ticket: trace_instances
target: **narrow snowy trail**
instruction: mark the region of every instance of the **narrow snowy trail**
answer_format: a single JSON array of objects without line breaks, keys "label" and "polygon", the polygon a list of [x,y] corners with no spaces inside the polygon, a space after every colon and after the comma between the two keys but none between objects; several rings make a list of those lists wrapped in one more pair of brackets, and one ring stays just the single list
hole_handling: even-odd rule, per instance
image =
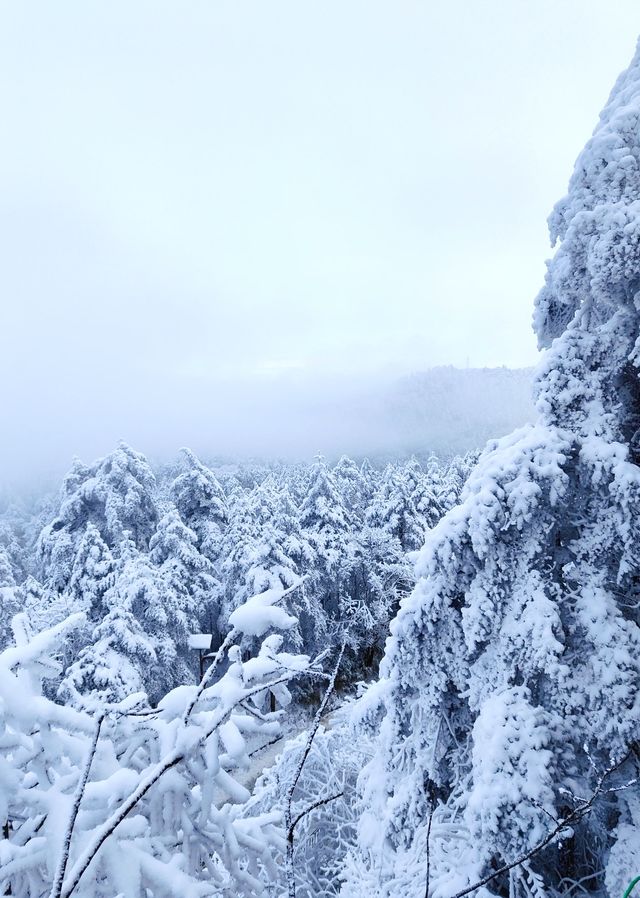
[{"label": "narrow snowy trail", "polygon": [[259,750],[251,759],[251,764],[249,768],[243,771],[238,771],[235,778],[247,789],[252,792],[256,781],[261,776],[264,771],[273,765],[288,739],[292,738],[293,733],[287,733],[271,745],[267,745],[264,749]]},{"label": "narrow snowy trail", "polygon": [[[250,767],[243,771],[237,771],[235,777],[247,790],[252,791],[258,778],[273,765],[287,742],[295,737],[312,723],[312,717],[306,723],[298,720],[296,725],[287,728],[281,737],[272,744],[267,744],[264,748],[260,749],[252,756]],[[332,717],[335,711],[330,711],[321,719],[321,725],[326,729],[330,729],[332,725]]]}]

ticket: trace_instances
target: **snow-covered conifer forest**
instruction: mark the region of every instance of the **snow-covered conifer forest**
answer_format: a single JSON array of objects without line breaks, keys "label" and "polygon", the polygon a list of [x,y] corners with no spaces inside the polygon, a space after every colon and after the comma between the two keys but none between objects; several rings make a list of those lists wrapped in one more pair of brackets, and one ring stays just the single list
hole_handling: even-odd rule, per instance
[{"label": "snow-covered conifer forest", "polygon": [[[376,467],[344,456],[331,466],[319,455],[313,464],[227,465],[214,471],[186,448],[175,462],[153,471],[145,456],[123,443],[90,466],[75,461],[58,494],[42,497],[33,507],[12,503],[2,513],[0,535],[3,729],[1,873],[5,895],[105,895],[258,895],[286,889],[286,827],[296,823],[291,863],[299,894],[335,894],[346,849],[355,840],[355,775],[370,756],[373,738],[364,732],[353,747],[348,710],[365,682],[375,680],[392,618],[415,586],[414,559],[430,530],[457,502],[478,453],[441,462],[434,456]],[[317,842],[317,826],[330,826],[322,852]],[[265,780],[255,781],[276,756],[281,758]],[[334,793],[328,819],[321,806],[331,788]],[[297,770],[311,733],[315,736],[302,770]],[[206,634],[201,650],[190,647],[196,634]]]},{"label": "snow-covered conifer forest", "polygon": [[124,441],[93,463],[75,460],[56,490],[28,499],[7,495],[0,512],[0,894],[23,898],[474,898],[618,898],[640,870],[640,172],[640,49],[619,78],[548,222],[554,253],[535,303],[534,326],[543,354],[534,379],[535,421],[465,454],[274,461],[219,464],[184,448],[175,459],[157,465]]}]

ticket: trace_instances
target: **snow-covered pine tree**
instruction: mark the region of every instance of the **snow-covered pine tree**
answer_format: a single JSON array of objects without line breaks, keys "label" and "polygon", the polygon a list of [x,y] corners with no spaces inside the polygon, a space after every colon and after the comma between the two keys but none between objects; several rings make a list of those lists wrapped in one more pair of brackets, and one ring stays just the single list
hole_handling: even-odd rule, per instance
[{"label": "snow-covered pine tree", "polygon": [[172,622],[175,627],[179,622],[179,629],[173,631],[172,635],[185,667],[193,666],[193,659],[188,656],[187,638],[190,632],[199,632],[201,624],[207,632],[213,632],[212,627],[217,627],[219,612],[220,585],[215,576],[212,562],[199,551],[197,534],[183,523],[177,511],[173,508],[162,517],[150,542],[150,559],[159,569],[164,604],[180,611],[172,614]]},{"label": "snow-covered pine tree", "polygon": [[367,489],[367,495],[369,502],[377,486],[380,472],[375,468],[367,457],[365,457],[360,467],[360,472]]},{"label": "snow-covered pine tree", "polygon": [[155,664],[149,664],[141,671],[145,690],[153,702],[170,689],[180,684],[193,681],[194,673],[192,666],[187,659],[187,638],[189,633],[197,631],[198,627],[190,597],[185,597],[182,590],[174,588],[146,553],[138,552],[132,540],[122,542],[118,572],[113,590],[115,594],[110,600],[111,607],[122,608],[133,615],[141,630],[150,641],[157,659]]},{"label": "snow-covered pine tree", "polygon": [[88,523],[77,548],[68,581],[63,590],[59,592],[51,587],[44,589],[30,577],[26,580],[37,585],[36,595],[25,602],[25,607],[36,630],[42,630],[63,620],[72,613],[81,612],[86,615],[86,625],[73,628],[64,645],[62,661],[63,671],[78,657],[80,650],[90,643],[92,629],[109,612],[104,598],[115,582],[116,565],[112,554],[95,525]]},{"label": "snow-covered pine tree", "polygon": [[288,606],[298,621],[298,627],[290,634],[300,639],[307,653],[315,654],[321,650],[327,635],[327,617],[319,596],[314,590],[313,566],[317,559],[314,549],[300,523],[299,511],[295,505],[289,489],[289,477],[283,477],[272,496],[272,516],[280,548],[292,570],[304,578],[299,588],[290,595]]},{"label": "snow-covered pine tree", "polygon": [[413,496],[414,484],[411,478],[404,475],[403,470],[392,465],[388,465],[383,474],[378,488],[368,508],[365,520],[368,525],[374,528],[385,530],[392,536],[397,538],[404,552],[416,551],[424,541],[426,525],[415,504]]},{"label": "snow-covered pine tree", "polygon": [[[235,498],[231,523],[224,540],[224,560],[221,566],[224,588],[224,600],[219,629],[223,632],[233,611],[252,595],[271,589],[288,589],[299,580],[296,563],[289,551],[299,551],[301,543],[294,529],[297,523],[294,510],[287,495],[282,496],[274,478],[269,477],[248,493],[240,492]],[[287,634],[291,644],[299,647],[301,639],[297,626]],[[294,594],[287,604],[297,615],[302,602]],[[245,651],[253,647],[243,646]]]},{"label": "snow-covered pine tree", "polygon": [[[93,632],[77,663],[65,676],[71,682],[83,683],[77,691],[98,690],[108,689],[123,698],[132,682],[136,684],[134,691],[143,688],[154,702],[169,689],[181,683],[192,682],[196,673],[187,640],[189,634],[200,630],[196,607],[201,597],[197,590],[208,582],[203,568],[198,574],[197,564],[201,557],[190,540],[196,539],[173,512],[175,519],[169,514],[153,538],[152,554],[158,564],[146,553],[140,553],[125,532],[119,547],[119,556],[113,578],[109,577],[110,586],[102,595],[100,605],[92,619]],[[116,657],[111,666],[121,671],[115,676],[113,689],[102,657],[108,648]],[[176,556],[166,554],[172,538]],[[99,671],[95,677],[92,672],[96,665]],[[67,595],[61,592],[60,600]]]},{"label": "snow-covered pine tree", "polygon": [[117,449],[96,464],[95,484],[87,483],[80,488],[77,499],[82,503],[87,502],[90,508],[91,501],[97,499],[100,504],[98,509],[104,516],[104,532],[98,523],[98,528],[111,546],[123,540],[132,539],[139,550],[146,550],[158,517],[156,501],[156,480],[146,457],[121,441]]},{"label": "snow-covered pine tree", "polygon": [[221,593],[220,614],[217,626],[220,641],[228,628],[228,620],[230,615],[237,606],[247,595],[244,584],[244,578],[247,568],[246,556],[259,536],[261,525],[260,508],[261,502],[255,490],[247,491],[239,488],[229,496],[229,525],[224,534],[220,547],[219,577],[221,584]]},{"label": "snow-covered pine tree", "polygon": [[272,496],[272,508],[273,522],[276,528],[283,536],[283,548],[290,557],[296,560],[300,570],[306,569],[312,557],[312,549],[304,538],[300,522],[298,509],[290,491],[288,478],[281,478]]},{"label": "snow-covered pine tree", "polygon": [[294,503],[299,508],[307,495],[314,468],[302,463],[291,465],[287,470],[286,476],[288,489]]},{"label": "snow-covered pine tree", "polygon": [[103,602],[106,592],[114,585],[116,569],[115,561],[109,548],[100,535],[98,528],[93,523],[88,523],[78,546],[73,563],[66,592],[75,600],[78,610],[83,610],[92,621],[98,620],[105,612]]},{"label": "snow-covered pine tree", "polygon": [[9,644],[12,638],[11,622],[14,615],[20,610],[20,599],[16,596],[17,590],[14,574],[14,570],[4,546],[0,545],[0,649]]},{"label": "snow-covered pine tree", "polygon": [[16,583],[13,565],[12,564],[7,550],[4,545],[0,544],[0,588],[5,587],[15,587]]},{"label": "snow-covered pine tree", "polygon": [[49,587],[62,591],[67,588],[76,553],[87,526],[92,523],[112,551],[118,555],[120,543],[131,538],[140,551],[146,550],[158,517],[156,502],[156,481],[146,458],[123,442],[116,450],[89,466],[84,465],[76,460],[71,471],[65,478],[56,515],[42,530],[38,539],[38,550],[41,578]]},{"label": "snow-covered pine tree", "polygon": [[184,522],[198,536],[198,549],[215,564],[220,553],[222,538],[228,524],[228,511],[225,495],[214,473],[201,462],[190,449],[183,448],[182,452],[184,457],[184,470],[176,478],[171,487],[172,498]]},{"label": "snow-covered pine tree", "polygon": [[328,468],[323,457],[318,454],[313,467],[307,492],[300,509],[300,525],[305,529],[320,551],[329,559],[332,554],[339,550],[345,535],[349,530],[350,520],[334,477]]},{"label": "snow-covered pine tree", "polygon": [[149,673],[157,670],[158,660],[154,645],[126,603],[126,599],[114,589],[107,594],[107,612],[99,621],[92,632],[89,644],[82,649],[75,660],[67,667],[57,692],[60,699],[77,708],[95,711],[104,705],[121,702],[134,694],[146,692],[145,683],[150,679]]},{"label": "snow-covered pine tree", "polygon": [[[299,579],[295,562],[287,553],[285,547],[286,538],[284,533],[278,530],[274,524],[266,523],[261,529],[259,537],[245,555],[246,570],[236,600],[237,604],[245,600],[248,596],[268,590],[281,590],[291,588]],[[303,642],[298,622],[296,626],[288,631],[288,643],[290,647],[300,648]],[[285,607],[297,614],[304,610],[293,595]]]},{"label": "snow-covered pine tree", "polygon": [[478,460],[479,452],[470,452],[462,456],[456,456],[451,459],[439,481],[439,486],[436,492],[439,505],[443,512],[448,511],[459,503],[464,485]]},{"label": "snow-covered pine tree", "polygon": [[353,460],[344,454],[334,467],[332,472],[345,506],[354,521],[362,521],[368,497],[368,486],[361,471]]},{"label": "snow-covered pine tree", "polygon": [[273,524],[267,523],[261,529],[259,538],[247,553],[246,560],[248,567],[245,574],[245,585],[249,595],[258,593],[268,589],[276,589],[289,588],[299,579],[295,567],[295,563],[287,555],[283,546],[285,539],[284,534],[278,531]]},{"label": "snow-covered pine tree", "polygon": [[[26,540],[24,531],[29,518],[25,509],[12,505],[3,512],[0,518],[0,553],[6,557],[6,562],[0,562],[0,564],[9,565],[13,579],[18,582],[24,578],[26,569],[25,544]],[[0,574],[0,578],[4,575]]]},{"label": "snow-covered pine tree", "polygon": [[435,453],[430,453],[424,465],[424,469],[428,479],[434,490],[437,493],[442,482],[443,470],[443,466]]},{"label": "snow-covered pine tree", "polygon": [[[364,775],[360,847],[348,869],[345,896],[451,895],[532,851],[530,859],[487,883],[493,895],[560,895],[579,882],[595,893],[603,886],[603,869],[611,858],[605,882],[614,898],[633,871],[618,868],[638,840],[636,787],[624,788],[638,774],[640,729],[640,386],[638,381],[640,315],[640,51],[615,86],[594,133],[577,162],[568,193],[550,216],[551,237],[560,242],[536,305],[535,324],[541,346],[548,347],[537,381],[538,422],[488,447],[464,489],[462,500],[431,533],[418,563],[419,583],[393,623],[377,693],[384,716],[381,731],[382,750]],[[619,763],[603,785],[614,789],[541,850],[536,850],[557,824],[597,790],[599,775]]]},{"label": "snow-covered pine tree", "polygon": [[52,589],[38,581],[34,576],[28,575],[26,579],[16,588],[15,597],[20,610],[25,612],[28,618],[30,627],[36,632],[58,624],[71,614],[82,610],[78,602],[69,594]]},{"label": "snow-covered pine tree", "polygon": [[[411,503],[416,510],[420,527],[424,528],[425,532],[435,526],[442,516],[443,511],[437,496],[437,491],[439,483],[439,477],[434,484],[430,478],[430,472],[426,472],[414,456],[403,467],[401,475],[407,481],[410,492]],[[420,543],[422,546],[423,538]]]},{"label": "snow-covered pine tree", "polygon": [[344,603],[347,598],[347,585],[351,575],[353,555],[351,530],[352,526],[351,518],[343,502],[336,482],[323,457],[318,455],[313,466],[308,488],[300,509],[300,526],[305,544],[311,548],[310,565],[303,572],[308,574],[304,589],[311,619],[315,621],[318,628],[318,638],[324,638],[325,620],[334,631],[335,642],[339,643],[342,639],[342,633],[349,627],[351,622]]},{"label": "snow-covered pine tree", "polygon": [[345,593],[343,604],[347,617],[352,623],[347,632],[347,645],[353,650],[345,656],[342,669],[351,681],[364,678],[371,678],[382,655],[390,621],[397,611],[401,598],[409,593],[415,582],[413,567],[396,536],[387,529],[372,526],[366,523],[361,526],[352,544],[349,558],[350,576],[344,585]]}]

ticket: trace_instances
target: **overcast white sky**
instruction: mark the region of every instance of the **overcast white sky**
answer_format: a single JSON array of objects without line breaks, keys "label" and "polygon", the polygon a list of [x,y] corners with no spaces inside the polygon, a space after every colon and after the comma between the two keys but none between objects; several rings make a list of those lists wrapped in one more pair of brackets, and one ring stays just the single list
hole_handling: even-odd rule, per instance
[{"label": "overcast white sky", "polygon": [[469,0],[454,2],[383,0],[147,2],[39,2],[6,0],[0,4],[0,286],[2,301],[0,372],[4,411],[0,463],[7,469],[41,465],[42,459],[105,452],[118,437],[176,447],[201,432],[215,445],[236,422],[216,419],[216,397],[233,398],[286,376],[316,379],[402,373],[438,364],[528,366],[537,356],[529,319],[549,251],[545,218],[564,191],[575,157],[590,133],[616,76],[629,63],[640,28],[638,0]]}]

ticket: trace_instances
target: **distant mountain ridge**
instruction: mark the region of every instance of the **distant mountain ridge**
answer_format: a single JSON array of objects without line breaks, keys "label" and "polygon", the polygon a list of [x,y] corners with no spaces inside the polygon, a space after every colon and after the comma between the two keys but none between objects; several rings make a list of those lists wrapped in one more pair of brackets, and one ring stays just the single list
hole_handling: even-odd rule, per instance
[{"label": "distant mountain ridge", "polygon": [[441,366],[404,376],[353,380],[316,381],[309,377],[289,382],[286,378],[270,385],[269,389],[243,398],[236,406],[238,434],[244,429],[245,449],[235,441],[236,450],[212,452],[202,443],[198,447],[204,457],[236,461],[250,457],[255,460],[280,457],[307,459],[318,451],[334,461],[345,453],[356,459],[367,457],[380,463],[414,455],[423,458],[432,453],[445,458],[483,448],[489,439],[498,438],[534,419],[532,392],[534,368],[457,368],[453,366]]},{"label": "distant mountain ridge", "polygon": [[450,457],[483,447],[488,439],[502,436],[534,418],[531,397],[533,368],[458,368],[444,365],[401,377],[390,374],[362,375],[303,373],[231,384],[202,380],[191,383],[179,402],[167,400],[160,389],[147,396],[144,416],[131,417],[105,414],[80,433],[59,427],[49,431],[49,442],[34,440],[29,451],[19,456],[17,447],[10,443],[4,446],[6,456],[0,468],[0,491],[6,482],[11,493],[15,483],[39,493],[58,481],[75,454],[86,462],[109,453],[121,438],[159,464],[170,461],[182,445],[190,445],[201,457],[234,463],[250,460],[309,460],[318,452],[336,461],[342,454],[384,462],[413,455]]},{"label": "distant mountain ridge", "polygon": [[511,369],[504,367],[495,368],[461,369],[450,366],[442,366],[407,376],[394,383],[383,400],[384,420],[395,433],[393,449],[415,451],[427,448],[441,455],[457,454],[484,446],[487,441],[510,433],[513,429],[533,420],[535,414],[532,397],[534,368]]}]

